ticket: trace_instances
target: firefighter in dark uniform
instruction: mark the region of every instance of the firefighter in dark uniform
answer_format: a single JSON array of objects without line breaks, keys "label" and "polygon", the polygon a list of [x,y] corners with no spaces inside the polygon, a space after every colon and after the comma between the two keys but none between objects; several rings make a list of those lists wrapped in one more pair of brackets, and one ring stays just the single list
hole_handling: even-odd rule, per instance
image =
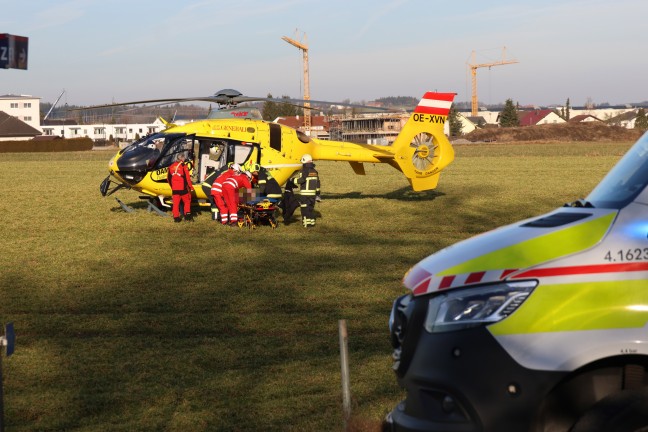
[{"label": "firefighter in dark uniform", "polygon": [[301,157],[302,168],[293,178],[297,198],[299,202],[302,218],[302,225],[306,228],[311,228],[315,226],[315,214],[314,210],[316,201],[319,201],[320,189],[320,184],[319,175],[316,169],[311,155],[306,154]]},{"label": "firefighter in dark uniform", "polygon": [[295,193],[296,185],[295,187],[294,178],[290,177],[287,181],[284,187],[283,198],[280,202],[278,206],[281,209],[284,222],[287,225],[291,223],[291,219],[295,210],[299,207],[299,201]]},{"label": "firefighter in dark uniform", "polygon": [[268,170],[258,164],[252,164],[250,171],[253,176],[254,181],[253,182],[258,188],[260,197],[267,198],[279,202],[282,198],[282,191],[281,187]]},{"label": "firefighter in dark uniform", "polygon": [[211,189],[213,181],[221,174],[222,170],[215,170],[206,176],[204,180],[201,184],[201,189],[202,187],[204,193],[207,197],[209,201],[212,218],[212,220],[218,220],[218,209],[211,194]]}]

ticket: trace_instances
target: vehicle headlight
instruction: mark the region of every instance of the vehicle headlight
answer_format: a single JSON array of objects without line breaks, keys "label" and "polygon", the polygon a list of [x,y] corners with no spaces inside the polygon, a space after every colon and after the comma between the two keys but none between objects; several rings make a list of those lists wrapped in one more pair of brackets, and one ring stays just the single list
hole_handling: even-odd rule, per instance
[{"label": "vehicle headlight", "polygon": [[431,333],[447,332],[494,323],[503,319],[512,314],[526,299],[537,285],[537,281],[520,281],[453,290],[435,296],[430,299],[424,328]]}]

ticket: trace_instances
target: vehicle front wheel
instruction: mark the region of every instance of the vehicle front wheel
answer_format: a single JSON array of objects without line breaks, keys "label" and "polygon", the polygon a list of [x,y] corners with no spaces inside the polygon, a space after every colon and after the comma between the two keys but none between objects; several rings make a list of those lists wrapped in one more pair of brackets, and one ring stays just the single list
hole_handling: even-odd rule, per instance
[{"label": "vehicle front wheel", "polygon": [[577,420],[570,430],[570,432],[648,432],[648,388],[636,390],[626,390],[607,396],[596,403]]}]

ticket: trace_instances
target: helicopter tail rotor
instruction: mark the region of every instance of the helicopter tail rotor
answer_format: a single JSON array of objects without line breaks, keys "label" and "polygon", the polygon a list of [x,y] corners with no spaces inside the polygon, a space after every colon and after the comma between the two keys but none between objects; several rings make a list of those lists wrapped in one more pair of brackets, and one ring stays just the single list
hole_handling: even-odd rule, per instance
[{"label": "helicopter tail rotor", "polygon": [[392,146],[396,154],[393,162],[396,166],[409,180],[413,190],[418,191],[434,189],[437,185],[439,179],[440,171],[454,160],[454,150],[444,132],[444,128],[455,93],[443,93],[427,92],[421,100]]}]

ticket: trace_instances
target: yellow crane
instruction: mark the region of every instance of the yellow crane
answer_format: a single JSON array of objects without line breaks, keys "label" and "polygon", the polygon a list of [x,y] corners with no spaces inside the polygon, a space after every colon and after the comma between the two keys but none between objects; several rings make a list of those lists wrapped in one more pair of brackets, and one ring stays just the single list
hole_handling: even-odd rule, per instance
[{"label": "yellow crane", "polygon": [[295,32],[295,39],[284,36],[282,39],[292,45],[303,51],[304,87],[304,100],[308,102],[304,102],[304,132],[308,135],[310,135],[311,129],[311,113],[309,99],[310,101],[309,86],[309,77],[308,54],[308,46],[305,42],[306,38],[306,34],[302,32],[302,36],[301,41],[295,40],[299,33],[298,28]]},{"label": "yellow crane", "polygon": [[477,85],[477,81],[476,77],[477,73],[477,69],[483,67],[490,67],[499,65],[503,65],[517,63],[519,62],[516,60],[506,60],[506,47],[503,47],[502,56],[502,60],[500,61],[489,63],[475,63],[475,50],[472,51],[472,62],[468,66],[470,67],[472,80],[472,89],[471,112],[472,117],[477,116],[478,110]]}]

